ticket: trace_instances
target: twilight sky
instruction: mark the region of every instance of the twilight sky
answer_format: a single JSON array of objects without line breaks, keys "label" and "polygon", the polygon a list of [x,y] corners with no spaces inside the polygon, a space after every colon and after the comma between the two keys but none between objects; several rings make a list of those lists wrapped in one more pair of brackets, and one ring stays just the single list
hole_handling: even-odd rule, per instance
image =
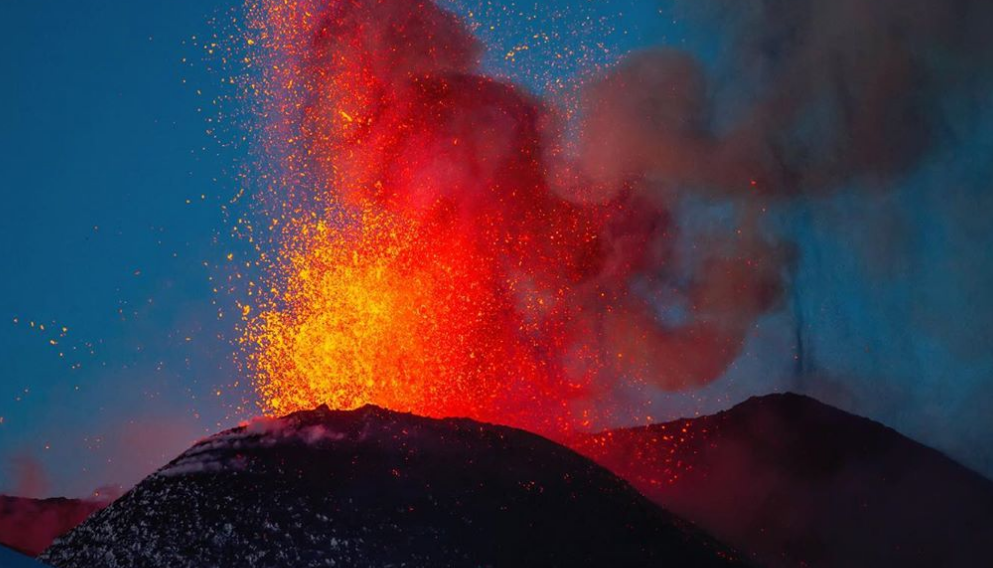
[{"label": "twilight sky", "polygon": [[[22,0],[0,4],[0,77],[0,164],[3,207],[0,229],[0,492],[81,496],[106,483],[131,484],[199,438],[250,416],[253,399],[233,361],[234,317],[234,299],[222,292],[227,263],[246,258],[245,245],[230,237],[224,206],[239,192],[249,148],[235,143],[237,126],[228,122],[218,132],[208,118],[238,113],[237,100],[211,101],[229,95],[222,72],[207,70],[212,34],[229,38],[239,1],[136,2],[119,0],[30,2]],[[756,329],[744,354],[727,376],[699,392],[658,396],[659,420],[721,409],[754,394],[793,389],[881,421],[991,476],[993,469],[993,419],[985,408],[993,397],[993,307],[988,290],[993,288],[993,196],[993,109],[988,80],[936,96],[932,112],[942,115],[941,129],[923,156],[879,191],[849,180],[828,192],[776,203],[767,229],[793,244],[796,256],[789,299]],[[489,49],[486,66],[535,90],[640,47],[667,43],[695,54],[715,77],[714,101],[731,110],[754,90],[753,77],[740,69],[727,39],[747,28],[748,16],[731,12],[694,26],[669,4],[627,0],[527,2],[460,0],[446,4],[472,17]],[[713,212],[688,204],[684,213],[688,225],[719,223]],[[508,58],[512,49],[527,42],[532,48]],[[541,31],[551,35],[545,43],[528,41]],[[582,56],[563,60],[555,55],[570,50]]]}]

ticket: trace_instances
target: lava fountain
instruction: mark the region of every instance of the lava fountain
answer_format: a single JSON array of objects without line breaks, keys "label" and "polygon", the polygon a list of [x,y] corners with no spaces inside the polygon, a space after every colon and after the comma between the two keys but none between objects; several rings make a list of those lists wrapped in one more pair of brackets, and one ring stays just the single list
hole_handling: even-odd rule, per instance
[{"label": "lava fountain", "polygon": [[667,202],[644,190],[635,175],[614,184],[592,176],[567,151],[560,114],[514,85],[485,76],[479,68],[480,45],[459,19],[428,1],[379,0],[263,1],[251,9],[250,41],[261,49],[264,147],[278,174],[269,225],[278,229],[278,254],[271,255],[269,291],[250,314],[242,339],[265,413],[281,414],[322,404],[347,409],[368,403],[429,416],[464,416],[555,434],[603,422],[598,403],[622,386],[682,389],[711,382],[737,356],[750,325],[775,299],[780,282],[771,250],[744,224],[735,241],[709,251],[694,276],[678,292],[690,315],[677,323],[659,316],[655,306],[669,294],[677,225]]}]

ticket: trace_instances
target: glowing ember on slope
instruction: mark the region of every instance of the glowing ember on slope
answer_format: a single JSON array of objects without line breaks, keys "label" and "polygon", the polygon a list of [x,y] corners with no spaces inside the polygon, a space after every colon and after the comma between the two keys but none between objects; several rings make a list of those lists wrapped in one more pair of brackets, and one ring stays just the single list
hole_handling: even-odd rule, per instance
[{"label": "glowing ember on slope", "polygon": [[626,182],[605,191],[563,160],[553,113],[512,86],[479,75],[478,45],[460,22],[431,3],[373,0],[314,3],[264,2],[255,8],[255,32],[263,50],[267,154],[280,162],[273,224],[282,232],[270,293],[251,317],[244,337],[265,412],[279,414],[324,404],[346,409],[369,403],[431,416],[466,416],[554,433],[599,420],[584,403],[609,395],[619,381],[678,389],[711,381],[734,359],[752,322],[773,300],[778,285],[765,248],[750,234],[704,262],[702,281],[689,283],[684,291],[695,317],[683,326],[664,325],[652,311],[673,254],[675,228],[666,204]]}]

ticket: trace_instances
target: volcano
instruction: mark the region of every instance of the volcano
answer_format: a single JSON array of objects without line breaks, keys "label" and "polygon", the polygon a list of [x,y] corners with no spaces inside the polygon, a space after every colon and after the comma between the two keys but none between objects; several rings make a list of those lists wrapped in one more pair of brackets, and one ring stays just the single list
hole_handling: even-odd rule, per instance
[{"label": "volcano", "polygon": [[327,407],[298,412],[281,419],[259,420],[201,441],[54,544],[40,558],[59,568],[127,566],[137,568],[294,566],[742,566],[733,552],[643,497],[627,483],[582,456],[535,434],[465,419],[429,419],[368,406],[354,411],[331,411]]},{"label": "volcano", "polygon": [[868,567],[889,566],[981,566],[990,564],[989,544],[993,542],[993,483],[935,450],[922,445],[881,424],[793,393],[756,397],[716,415],[637,428],[616,430],[577,439],[569,445],[626,479],[656,503],[689,520],[766,566]]}]

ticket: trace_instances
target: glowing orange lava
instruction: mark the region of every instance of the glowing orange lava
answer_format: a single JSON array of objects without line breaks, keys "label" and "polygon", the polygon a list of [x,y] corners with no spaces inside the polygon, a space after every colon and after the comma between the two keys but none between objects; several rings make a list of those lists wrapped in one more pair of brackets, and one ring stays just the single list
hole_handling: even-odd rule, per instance
[{"label": "glowing orange lava", "polygon": [[254,363],[260,373],[259,388],[269,411],[279,414],[325,403],[336,408],[351,408],[367,403],[434,416],[469,416],[505,421],[519,412],[521,420],[568,385],[552,383],[559,374],[541,352],[539,322],[522,322],[510,307],[513,282],[505,281],[490,267],[494,260],[457,230],[399,219],[390,213],[367,214],[344,229],[332,229],[322,222],[301,227],[301,241],[287,259],[289,274],[281,301],[286,308],[267,311],[257,318],[249,336],[262,346]]}]

